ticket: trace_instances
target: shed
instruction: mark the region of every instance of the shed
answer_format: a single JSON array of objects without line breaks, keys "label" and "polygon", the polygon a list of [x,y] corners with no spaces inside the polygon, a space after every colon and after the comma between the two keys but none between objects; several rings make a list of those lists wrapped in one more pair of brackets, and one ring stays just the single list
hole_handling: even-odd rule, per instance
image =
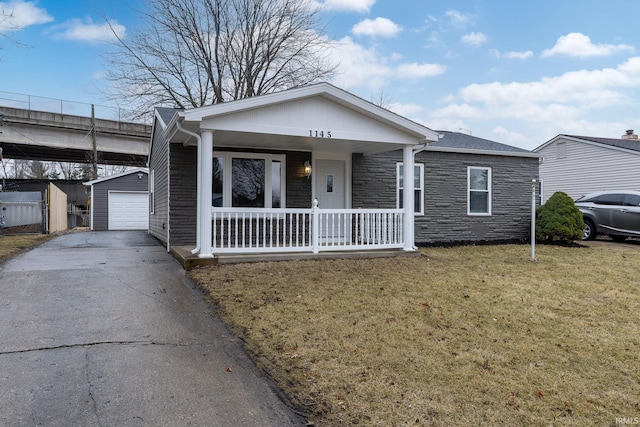
[{"label": "shed", "polygon": [[90,203],[90,229],[95,230],[148,230],[149,220],[148,168],[136,168],[123,173],[83,183],[91,188]]}]

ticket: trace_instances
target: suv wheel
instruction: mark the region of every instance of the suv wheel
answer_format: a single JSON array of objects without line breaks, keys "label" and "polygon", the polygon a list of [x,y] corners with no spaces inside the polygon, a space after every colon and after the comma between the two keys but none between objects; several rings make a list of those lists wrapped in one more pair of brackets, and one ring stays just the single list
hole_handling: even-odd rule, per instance
[{"label": "suv wheel", "polygon": [[584,219],[585,227],[584,229],[583,240],[592,240],[596,239],[597,233],[595,225],[592,220],[585,218]]}]

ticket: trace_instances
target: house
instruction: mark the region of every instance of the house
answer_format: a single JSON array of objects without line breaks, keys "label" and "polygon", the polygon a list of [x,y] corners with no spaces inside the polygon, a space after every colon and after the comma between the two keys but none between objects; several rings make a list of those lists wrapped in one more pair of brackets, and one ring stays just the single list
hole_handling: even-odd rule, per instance
[{"label": "house", "polygon": [[[189,247],[199,258],[211,258],[218,254],[239,254],[281,252],[310,252],[392,249],[414,251],[416,242],[502,240],[528,238],[530,213],[527,209],[532,179],[538,176],[538,159],[535,153],[456,133],[439,133],[325,83],[280,92],[190,110],[156,109],[149,158],[150,217],[149,232],[167,245],[168,250],[178,247]],[[404,183],[414,183],[411,191],[404,191]]]},{"label": "house", "polygon": [[[428,245],[447,243],[500,242],[530,239],[530,230],[532,179],[538,179],[538,155],[527,150],[457,132],[437,131],[440,139],[429,144],[415,154],[414,175],[416,179],[414,187],[416,204],[415,209],[415,244]],[[402,161],[397,150],[369,156],[353,155],[353,172],[354,193],[365,197],[354,196],[359,206],[367,207],[372,206],[387,207],[399,201],[397,179],[393,166]],[[377,188],[374,198],[367,196],[367,189]]]},{"label": "house", "polygon": [[574,199],[591,192],[613,190],[640,190],[640,142],[637,135],[631,129],[619,138],[608,138],[560,134],[533,150],[541,156],[540,175],[542,182],[541,190],[542,202],[546,202],[555,192],[560,191],[564,192]]},{"label": "house", "polygon": [[85,186],[90,187],[90,230],[147,230],[149,222],[148,170],[144,168],[135,168],[122,173],[90,181],[84,183]]}]

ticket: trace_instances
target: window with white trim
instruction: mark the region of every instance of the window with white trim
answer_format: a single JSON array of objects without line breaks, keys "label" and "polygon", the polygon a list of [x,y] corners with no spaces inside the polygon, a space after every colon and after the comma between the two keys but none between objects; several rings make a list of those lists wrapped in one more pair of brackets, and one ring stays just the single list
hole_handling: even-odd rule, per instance
[{"label": "window with white trim", "polygon": [[[414,214],[424,215],[424,164],[414,164],[414,180],[413,184],[414,196]],[[403,163],[397,163],[397,209],[403,209],[403,205],[404,199],[403,200],[404,180],[404,167]]]},{"label": "window with white trim", "polygon": [[155,186],[154,182],[155,170],[151,170],[149,173],[149,195],[150,199],[149,202],[150,210],[150,214],[154,214],[155,212],[155,195],[154,186]]},{"label": "window with white trim", "polygon": [[246,153],[214,152],[213,166],[212,207],[277,208],[285,207],[285,155],[278,155],[262,153]]},{"label": "window with white trim", "polygon": [[491,215],[492,206],[491,205],[491,168],[487,167],[468,167],[468,215]]}]

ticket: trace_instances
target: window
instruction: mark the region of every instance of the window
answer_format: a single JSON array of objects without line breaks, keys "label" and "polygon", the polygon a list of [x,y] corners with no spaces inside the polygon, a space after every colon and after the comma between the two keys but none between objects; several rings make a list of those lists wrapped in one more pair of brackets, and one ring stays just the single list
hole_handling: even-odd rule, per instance
[{"label": "window", "polygon": [[245,153],[233,153],[215,152],[213,164],[212,207],[219,207],[272,208],[279,208],[285,206],[284,195],[285,181],[284,170],[285,155],[280,155]]},{"label": "window", "polygon": [[150,210],[150,214],[154,214],[155,212],[155,196],[154,185],[155,187],[154,181],[155,171],[151,170],[149,174],[149,195],[150,199],[149,202]]},{"label": "window", "polygon": [[468,215],[491,215],[491,169],[483,167],[468,167]]},{"label": "window", "polygon": [[[414,214],[424,214],[424,164],[414,164],[414,181],[413,185],[414,193]],[[403,209],[404,174],[403,170],[404,166],[403,163],[397,163],[397,205],[398,209]]]},{"label": "window", "polygon": [[597,204],[606,205],[610,205],[614,206],[619,205],[623,205],[624,200],[626,196],[623,194],[603,194],[593,201]]}]

